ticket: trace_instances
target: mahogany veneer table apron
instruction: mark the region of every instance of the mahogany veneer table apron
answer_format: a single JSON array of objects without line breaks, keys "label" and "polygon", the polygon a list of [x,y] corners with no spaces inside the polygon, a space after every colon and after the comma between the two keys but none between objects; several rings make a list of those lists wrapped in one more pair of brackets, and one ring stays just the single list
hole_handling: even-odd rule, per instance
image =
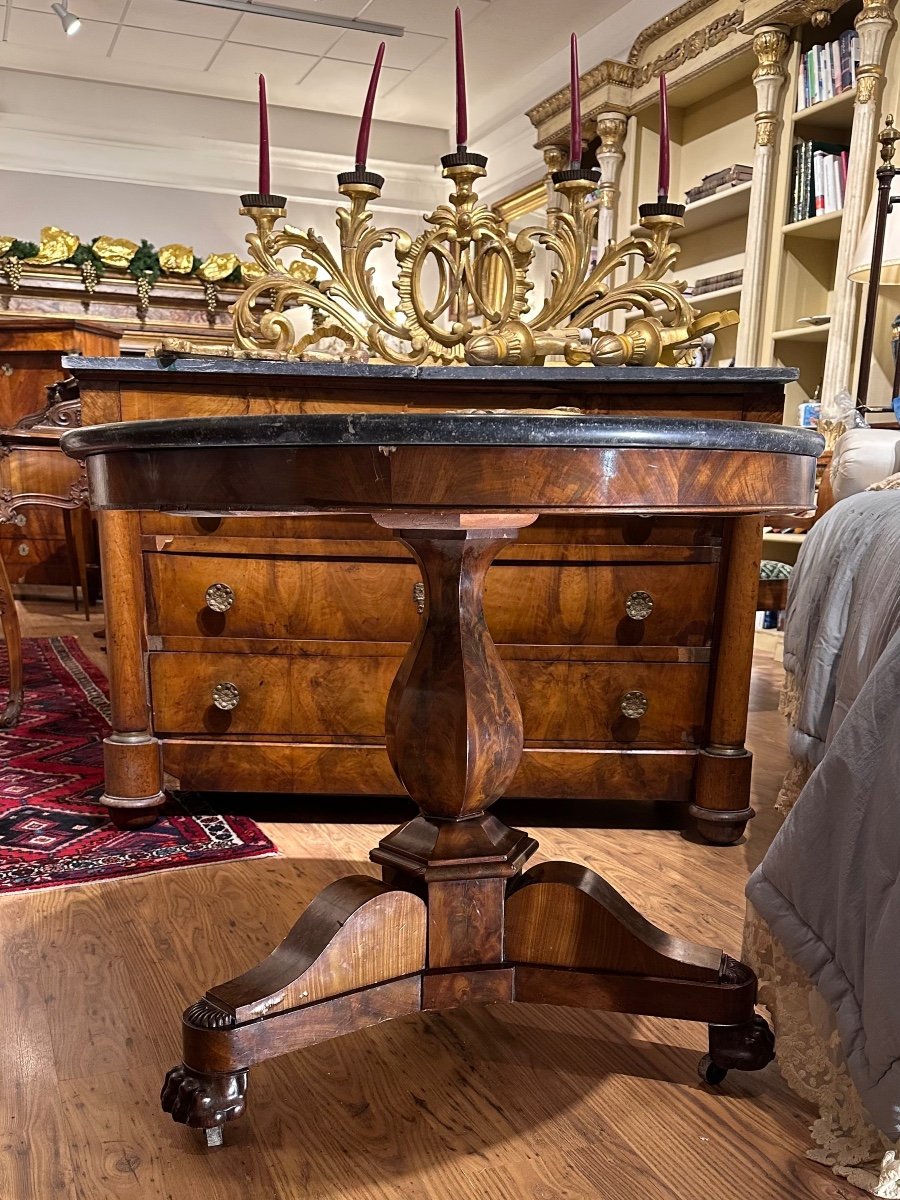
[{"label": "mahogany veneer table apron", "polygon": [[719,951],[682,941],[653,927],[599,876],[571,863],[546,863],[521,873],[537,842],[489,813],[516,773],[523,749],[522,718],[514,687],[492,639],[483,611],[484,580],[495,554],[542,513],[659,512],[792,513],[810,506],[821,437],[807,431],[730,422],[510,416],[300,416],[119,423],[74,431],[63,438],[66,452],[87,457],[93,504],[104,511],[147,509],[214,514],[348,512],[368,514],[408,545],[422,572],[426,597],[419,629],[391,686],[386,715],[387,750],[396,775],[421,812],[371,851],[383,877],[355,876],[335,882],[314,900],[282,944],[264,962],[210,992],[184,1013],[184,1062],[167,1075],[161,1101],[176,1120],[205,1129],[211,1144],[220,1141],[222,1125],[244,1112],[249,1067],[263,1059],[409,1013],[496,1001],[555,1003],[702,1021],[710,1024],[710,1052],[701,1069],[710,1082],[731,1068],[760,1069],[773,1057],[772,1033],[754,1010],[757,980],[750,969]]},{"label": "mahogany veneer table apron", "polygon": [[[384,746],[384,711],[390,684],[417,627],[424,583],[408,548],[363,516],[341,513],[236,519],[136,512],[100,514],[113,729],[105,745],[106,803],[118,824],[152,822],[167,789],[328,795],[338,807],[348,795],[402,795]],[[759,513],[732,516],[714,507],[697,513],[599,512],[546,513],[500,550],[487,584],[484,610],[522,703],[525,749],[508,797],[573,800],[585,805],[650,800],[682,806],[702,836],[722,844],[739,841],[750,815],[751,756],[744,746],[762,538]],[[66,361],[82,388],[82,425],[192,416],[316,413],[565,410],[592,415],[714,418],[781,423],[790,371],[749,369],[422,368],[205,359],[81,359]]]}]

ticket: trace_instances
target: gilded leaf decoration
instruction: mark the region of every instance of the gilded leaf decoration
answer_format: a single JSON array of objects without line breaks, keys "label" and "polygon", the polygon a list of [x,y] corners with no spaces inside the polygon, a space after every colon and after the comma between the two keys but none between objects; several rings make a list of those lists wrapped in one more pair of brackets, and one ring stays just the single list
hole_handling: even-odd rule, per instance
[{"label": "gilded leaf decoration", "polygon": [[79,237],[54,226],[45,226],[41,232],[41,240],[37,254],[27,261],[32,265],[46,266],[63,262],[73,254],[79,245]]}]

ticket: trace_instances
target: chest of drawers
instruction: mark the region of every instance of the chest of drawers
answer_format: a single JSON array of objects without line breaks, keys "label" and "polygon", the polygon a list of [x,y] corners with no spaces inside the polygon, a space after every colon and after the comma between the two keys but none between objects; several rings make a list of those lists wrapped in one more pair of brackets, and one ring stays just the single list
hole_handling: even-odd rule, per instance
[{"label": "chest of drawers", "polygon": [[[107,801],[120,822],[145,820],[168,788],[329,795],[395,795],[399,786],[387,760],[383,734],[386,693],[417,625],[424,598],[418,568],[403,547],[366,516],[234,517],[107,512],[100,519],[115,729],[106,745]],[[488,577],[485,614],[522,704],[526,750],[509,795],[594,801],[638,799],[687,803],[702,833],[723,843],[739,837],[748,818],[750,756],[743,746],[758,571],[760,521],[727,513],[644,517],[637,514],[618,518],[542,517],[499,555]],[[533,391],[504,389],[502,375],[469,371],[421,372],[401,385],[357,386],[282,364],[197,365],[189,359],[166,367],[154,361],[69,360],[83,391],[83,423],[149,417],[251,412],[578,406],[589,411],[775,420],[782,410],[784,382],[770,371],[755,386],[727,372],[544,370],[548,383]]]}]

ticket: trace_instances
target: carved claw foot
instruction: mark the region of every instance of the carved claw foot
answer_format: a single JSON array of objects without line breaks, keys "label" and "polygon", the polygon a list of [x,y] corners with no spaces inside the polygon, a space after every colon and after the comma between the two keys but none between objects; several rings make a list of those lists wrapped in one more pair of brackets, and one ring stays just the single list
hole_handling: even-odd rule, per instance
[{"label": "carved claw foot", "polygon": [[17,697],[11,698],[0,717],[0,728],[14,728],[19,724],[23,702],[23,698],[20,693]]},{"label": "carved claw foot", "polygon": [[730,1069],[753,1071],[762,1069],[775,1058],[775,1041],[773,1032],[764,1018],[757,1014],[751,1021],[741,1025],[730,1026],[710,1025],[709,1030],[709,1054],[704,1056],[698,1065],[698,1071],[703,1081],[714,1085],[722,1082]]},{"label": "carved claw foot", "polygon": [[222,1145],[222,1126],[228,1121],[239,1117],[245,1112],[248,1072],[222,1073],[207,1073],[196,1071],[183,1063],[168,1072],[161,1093],[162,1108],[177,1122],[205,1131],[208,1146]]}]

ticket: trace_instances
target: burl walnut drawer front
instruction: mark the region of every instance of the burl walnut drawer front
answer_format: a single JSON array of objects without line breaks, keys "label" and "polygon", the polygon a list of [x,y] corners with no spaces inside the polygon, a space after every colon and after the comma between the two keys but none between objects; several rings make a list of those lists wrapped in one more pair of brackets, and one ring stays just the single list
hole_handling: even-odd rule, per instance
[{"label": "burl walnut drawer front", "polygon": [[[290,639],[410,642],[415,634],[423,598],[417,566],[401,561],[298,560],[282,558],[241,558],[153,553],[145,555],[148,584],[148,615],[151,634],[172,637]],[[485,606],[487,622],[497,643],[525,645],[709,645],[718,567],[712,563],[672,564],[559,564],[542,563],[496,565],[488,575]]]},{"label": "burl walnut drawer front", "polygon": [[[387,693],[401,661],[400,656],[274,655],[157,652],[150,655],[150,676],[156,732],[163,734],[383,738]],[[526,740],[530,742],[652,746],[686,748],[702,743],[708,668],[696,663],[620,663],[510,659],[506,662],[522,706]]]}]

